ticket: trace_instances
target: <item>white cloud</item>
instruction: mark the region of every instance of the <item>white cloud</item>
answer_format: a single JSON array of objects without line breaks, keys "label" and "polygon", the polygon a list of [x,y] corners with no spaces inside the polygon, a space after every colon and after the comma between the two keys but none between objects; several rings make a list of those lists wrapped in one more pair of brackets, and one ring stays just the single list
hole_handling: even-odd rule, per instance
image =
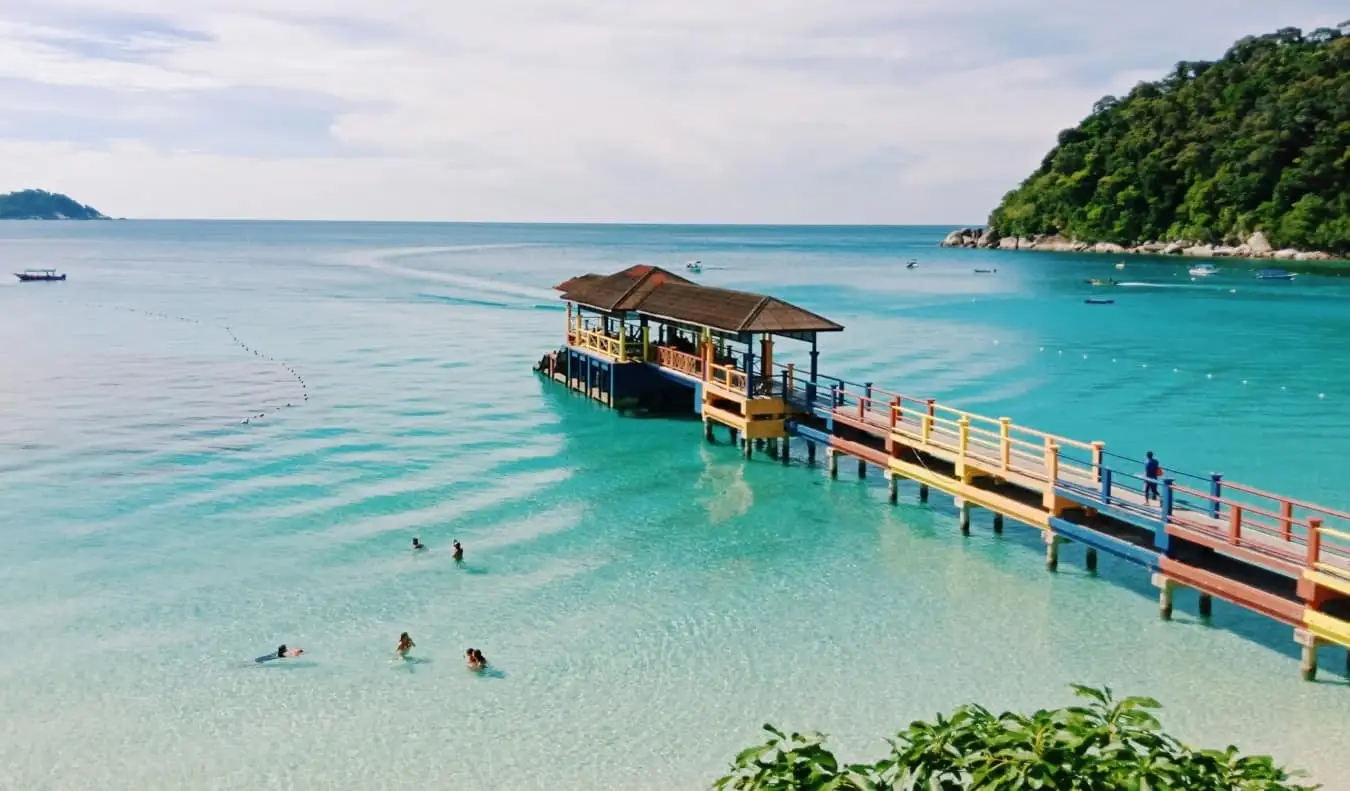
[{"label": "white cloud", "polygon": [[[1065,0],[1031,0],[1011,8],[994,0],[665,0],[504,0],[500,3],[328,0],[23,0],[0,26],[0,80],[97,91],[110,97],[136,92],[123,115],[90,111],[80,139],[47,135],[0,139],[0,154],[9,163],[0,188],[40,186],[64,191],[118,215],[312,218],[852,222],[967,222],[980,220],[998,197],[1034,167],[1060,128],[1076,122],[1103,93],[1125,90],[1143,75],[1162,74],[1175,60],[1218,56],[1234,38],[1291,24],[1308,27],[1340,21],[1334,2],[1295,0],[1277,8],[1250,0],[1143,0],[1128,7],[1106,8]],[[266,152],[231,156],[191,139],[172,139],[154,125],[157,105],[168,115],[185,94],[208,98],[224,91],[288,91],[332,102],[332,122],[310,156]],[[112,121],[141,124],[142,145],[113,144],[98,129]],[[240,113],[221,121],[245,130],[271,119]],[[168,25],[200,34],[174,37]]]}]

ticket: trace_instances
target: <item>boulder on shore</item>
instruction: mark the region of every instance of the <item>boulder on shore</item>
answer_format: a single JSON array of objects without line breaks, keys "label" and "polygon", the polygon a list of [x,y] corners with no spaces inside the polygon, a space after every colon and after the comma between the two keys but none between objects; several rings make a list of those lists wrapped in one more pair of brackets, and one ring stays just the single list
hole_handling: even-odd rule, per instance
[{"label": "boulder on shore", "polygon": [[1214,257],[1214,246],[1207,244],[1186,247],[1182,251],[1182,255],[1194,257]]},{"label": "boulder on shore", "polygon": [[1282,249],[1273,253],[1273,258],[1277,260],[1295,260],[1299,253],[1299,251],[1292,249]]},{"label": "boulder on shore", "polygon": [[1165,255],[1173,255],[1180,254],[1193,245],[1189,242],[1183,241],[1174,241],[1167,244],[1161,252]]},{"label": "boulder on shore", "polygon": [[1247,240],[1246,245],[1250,250],[1253,255],[1260,255],[1272,253],[1273,249],[1268,239],[1264,233],[1260,231],[1256,231]]}]

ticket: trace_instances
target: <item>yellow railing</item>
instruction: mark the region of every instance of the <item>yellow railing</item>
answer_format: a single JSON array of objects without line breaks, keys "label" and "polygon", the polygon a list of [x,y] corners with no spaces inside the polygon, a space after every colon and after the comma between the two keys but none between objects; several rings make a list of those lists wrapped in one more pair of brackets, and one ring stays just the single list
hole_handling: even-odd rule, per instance
[{"label": "yellow railing", "polygon": [[709,366],[709,380],[726,388],[736,393],[745,393],[747,389],[745,373],[731,366],[713,364]]},{"label": "yellow railing", "polygon": [[617,361],[629,360],[643,360],[642,344],[640,340],[609,336],[602,331],[583,328],[573,328],[568,335],[568,343],[575,347],[592,351]]},{"label": "yellow railing", "polygon": [[656,362],[663,367],[699,379],[703,379],[703,360],[699,356],[690,354],[665,346],[656,346]]}]

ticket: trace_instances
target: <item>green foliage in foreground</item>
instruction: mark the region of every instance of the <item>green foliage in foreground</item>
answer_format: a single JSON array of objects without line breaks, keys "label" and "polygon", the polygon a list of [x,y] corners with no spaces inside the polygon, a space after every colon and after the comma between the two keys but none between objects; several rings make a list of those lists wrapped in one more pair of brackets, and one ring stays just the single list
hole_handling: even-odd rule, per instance
[{"label": "green foliage in foreground", "polygon": [[1163,732],[1154,713],[1161,705],[1149,698],[1114,700],[1109,689],[1074,686],[1087,705],[1023,714],[996,714],[971,704],[931,723],[918,721],[889,741],[892,753],[876,764],[842,765],[823,744],[824,736],[814,733],[788,735],[766,724],[771,739],[738,755],[729,774],[715,783],[717,791],[866,791],[886,789],[929,791],[1044,789],[1051,791],[1279,791],[1317,787],[1291,784],[1290,775],[1266,756],[1243,757],[1231,746],[1224,750],[1194,750]]},{"label": "green foliage in foreground", "polygon": [[32,189],[0,195],[0,219],[63,219],[86,220],[106,219],[102,214],[91,206],[83,205],[65,195],[39,190]]},{"label": "green foliage in foreground", "polygon": [[1064,131],[1039,168],[992,213],[989,224],[1003,237],[1059,233],[1077,241],[1134,244],[1150,241],[1186,240],[1209,243],[1238,243],[1259,229],[1277,246],[1350,253],[1350,20],[1338,26],[1303,34],[1297,27],[1239,41],[1218,62],[1181,62],[1162,81],[1141,83],[1123,98],[1105,96],[1076,128]]}]

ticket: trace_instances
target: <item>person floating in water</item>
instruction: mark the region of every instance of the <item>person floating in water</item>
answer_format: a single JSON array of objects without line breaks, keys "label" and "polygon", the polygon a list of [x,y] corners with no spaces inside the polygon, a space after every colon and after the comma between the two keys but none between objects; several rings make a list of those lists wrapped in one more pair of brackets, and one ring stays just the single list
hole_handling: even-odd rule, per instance
[{"label": "person floating in water", "polygon": [[412,549],[416,551],[426,549],[426,545],[421,543],[418,537],[414,537],[412,540]]},{"label": "person floating in water", "polygon": [[1153,452],[1149,451],[1146,455],[1145,470],[1145,479],[1144,495],[1146,503],[1150,502],[1152,498],[1160,498],[1157,486],[1158,480],[1162,473],[1162,469],[1159,462],[1154,456]]},{"label": "person floating in water", "polygon": [[296,648],[290,650],[285,644],[281,644],[274,653],[255,658],[255,663],[264,663],[272,660],[296,657],[304,653],[303,649]]},{"label": "person floating in water", "polygon": [[396,653],[399,658],[406,659],[409,651],[416,646],[407,632],[403,632],[400,637],[396,649]]},{"label": "person floating in water", "polygon": [[487,661],[479,649],[470,648],[465,651],[466,664],[469,669],[476,672],[484,670],[487,665]]},{"label": "person floating in water", "polygon": [[455,561],[462,561],[464,556],[464,551],[461,544],[457,539],[453,543],[453,554],[452,556]]}]

